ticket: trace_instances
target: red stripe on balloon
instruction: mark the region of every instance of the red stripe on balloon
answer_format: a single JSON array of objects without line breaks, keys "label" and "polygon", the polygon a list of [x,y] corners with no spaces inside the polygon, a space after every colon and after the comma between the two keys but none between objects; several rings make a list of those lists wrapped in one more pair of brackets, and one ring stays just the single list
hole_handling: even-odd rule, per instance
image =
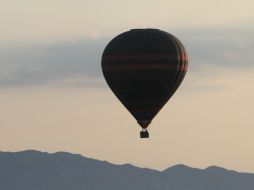
[{"label": "red stripe on balloon", "polygon": [[188,56],[184,54],[179,56],[175,55],[171,55],[155,54],[141,54],[139,55],[106,55],[103,57],[104,61],[118,61],[135,60],[179,60],[186,61],[188,60]]},{"label": "red stripe on balloon", "polygon": [[103,70],[106,71],[111,71],[128,70],[157,70],[155,69],[164,70],[179,70],[186,71],[187,68],[185,67],[181,67],[180,69],[178,64],[112,64],[110,65],[102,65]]}]

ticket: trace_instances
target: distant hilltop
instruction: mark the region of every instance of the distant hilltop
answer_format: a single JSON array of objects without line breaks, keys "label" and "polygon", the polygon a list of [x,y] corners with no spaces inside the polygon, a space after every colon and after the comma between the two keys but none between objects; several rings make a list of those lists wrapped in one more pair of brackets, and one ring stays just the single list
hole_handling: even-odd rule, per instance
[{"label": "distant hilltop", "polygon": [[0,189],[3,190],[103,190],[166,190],[254,190],[254,174],[248,173],[242,173],[214,166],[203,169],[192,168],[184,165],[177,165],[169,168],[163,171],[159,171],[145,168],[140,168],[129,164],[117,165],[106,162],[84,157],[80,155],[65,152],[49,153],[30,150],[19,152],[0,152]]}]

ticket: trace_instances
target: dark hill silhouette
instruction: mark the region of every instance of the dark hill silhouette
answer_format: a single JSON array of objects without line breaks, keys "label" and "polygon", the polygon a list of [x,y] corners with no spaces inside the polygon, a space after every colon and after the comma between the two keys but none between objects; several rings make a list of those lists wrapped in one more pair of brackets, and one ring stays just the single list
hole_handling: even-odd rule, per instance
[{"label": "dark hill silhouette", "polygon": [[0,152],[0,189],[3,190],[100,190],[104,189],[109,190],[182,190],[254,190],[254,174],[246,173],[241,173],[214,166],[209,167],[203,170],[182,165],[177,165],[162,171],[136,167],[130,164],[118,165],[112,164],[105,161],[101,161],[84,157],[80,155],[63,152],[59,152],[51,154],[43,152],[30,150],[26,151],[12,153],[10,152]]}]

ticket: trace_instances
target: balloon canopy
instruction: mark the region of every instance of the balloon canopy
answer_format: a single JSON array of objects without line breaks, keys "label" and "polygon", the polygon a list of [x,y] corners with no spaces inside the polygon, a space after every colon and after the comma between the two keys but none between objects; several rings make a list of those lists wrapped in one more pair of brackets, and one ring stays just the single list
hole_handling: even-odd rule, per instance
[{"label": "balloon canopy", "polygon": [[109,42],[104,51],[102,57],[102,72],[107,83],[113,92],[126,108],[134,117],[142,128],[146,129],[154,117],[171,97],[180,85],[186,73],[188,65],[188,58],[186,50],[181,42],[174,36],[161,30],[155,29],[133,29],[117,36]]}]

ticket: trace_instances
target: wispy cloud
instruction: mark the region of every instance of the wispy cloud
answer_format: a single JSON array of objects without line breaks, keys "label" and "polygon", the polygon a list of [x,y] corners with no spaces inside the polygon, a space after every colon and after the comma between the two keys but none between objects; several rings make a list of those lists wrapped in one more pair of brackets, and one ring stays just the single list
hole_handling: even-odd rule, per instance
[{"label": "wispy cloud", "polygon": [[214,69],[222,67],[236,67],[240,69],[248,68],[249,67],[253,67],[254,55],[253,56],[254,42],[253,35],[254,29],[243,29],[245,28],[238,29],[234,28],[230,29],[231,28],[223,29],[214,28],[210,29],[195,31],[195,30],[184,33],[185,35],[186,43],[190,56],[190,63],[192,70],[200,69],[200,68],[208,66],[214,66]]},{"label": "wispy cloud", "polygon": [[13,47],[3,48],[0,52],[0,85],[4,86],[15,85],[44,85],[51,83],[62,81],[68,81],[74,85],[76,78],[78,83],[84,79],[96,79],[101,77],[100,64],[101,56],[103,49],[107,42],[104,40],[94,40],[90,39],[77,42],[68,42],[64,43],[29,47]]},{"label": "wispy cloud", "polygon": [[[47,45],[36,45],[28,47],[20,46],[4,47],[0,47],[0,86],[42,85],[55,84],[81,85],[96,84],[102,79],[102,75],[100,65],[101,57],[103,50],[110,39],[86,39],[81,41],[73,42],[58,43]],[[254,30],[240,29],[235,30],[227,29],[217,29],[213,28],[208,30],[188,30],[180,32],[175,31],[175,35],[179,37],[184,43],[188,49],[190,60],[190,66],[189,68],[191,72],[199,72],[203,69],[209,67],[212,72],[220,70],[221,67],[226,68],[232,68],[247,69],[253,66],[254,58],[253,54],[254,44],[254,40],[252,37]]]}]

